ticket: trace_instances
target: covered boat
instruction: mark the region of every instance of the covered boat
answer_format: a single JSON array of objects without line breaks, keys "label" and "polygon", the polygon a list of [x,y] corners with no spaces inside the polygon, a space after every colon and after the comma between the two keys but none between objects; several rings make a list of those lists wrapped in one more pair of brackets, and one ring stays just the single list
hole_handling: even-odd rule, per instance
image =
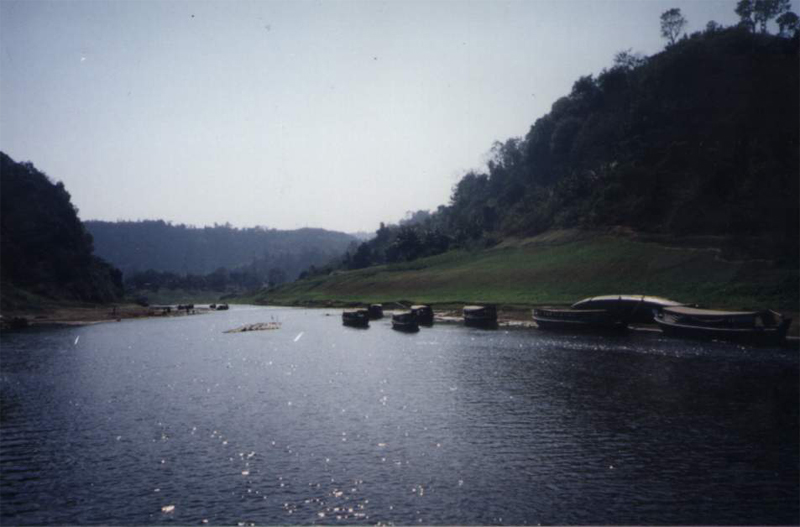
[{"label": "covered boat", "polygon": [[383,312],[383,308],[382,304],[371,304],[368,309],[368,315],[370,320],[375,320],[383,318],[384,314]]},{"label": "covered boat", "polygon": [[415,315],[419,324],[429,326],[433,324],[434,318],[434,314],[432,308],[428,305],[412,305],[411,310]]},{"label": "covered boat", "polygon": [[754,311],[722,311],[680,306],[676,307],[665,307],[656,317],[656,321],[664,334],[677,337],[733,341],[761,345],[779,345],[784,343],[791,320],[772,310]]},{"label": "covered boat", "polygon": [[369,318],[367,309],[355,309],[353,310],[347,310],[343,311],[342,316],[343,325],[354,327],[360,327],[365,328],[369,326]]},{"label": "covered boat", "polygon": [[628,323],[626,319],[617,315],[614,311],[602,309],[542,308],[533,309],[533,318],[540,329],[562,331],[617,332],[627,330]]},{"label": "covered boat", "polygon": [[397,312],[392,315],[392,329],[401,331],[414,332],[419,331],[419,327],[417,319],[413,311],[409,310],[407,311]]},{"label": "covered boat", "polygon": [[676,307],[684,304],[661,297],[642,295],[604,295],[583,299],[573,304],[571,309],[584,310],[594,310],[601,309],[615,313],[619,317],[625,319],[627,323],[653,323],[655,314],[659,312],[666,307]]},{"label": "covered boat", "polygon": [[463,307],[463,315],[465,324],[469,326],[488,328],[497,328],[497,314],[495,306],[491,305],[469,305]]}]

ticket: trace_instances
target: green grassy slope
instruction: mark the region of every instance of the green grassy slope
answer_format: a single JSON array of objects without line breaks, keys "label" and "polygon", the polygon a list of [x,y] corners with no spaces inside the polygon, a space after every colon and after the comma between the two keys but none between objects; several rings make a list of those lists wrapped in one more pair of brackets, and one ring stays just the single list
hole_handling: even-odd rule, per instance
[{"label": "green grassy slope", "polygon": [[480,252],[453,251],[437,256],[399,265],[380,266],[354,271],[341,272],[288,284],[248,299],[253,302],[276,304],[383,302],[406,300],[436,304],[454,304],[470,302],[488,302],[507,305],[528,305],[570,303],[584,297],[605,294],[649,294],[708,306],[736,308],[771,308],[796,311],[798,304],[798,270],[776,268],[765,261],[732,262],[720,259],[716,250],[669,247],[608,234],[594,235],[571,231],[550,233],[528,240],[508,241],[494,248]]}]

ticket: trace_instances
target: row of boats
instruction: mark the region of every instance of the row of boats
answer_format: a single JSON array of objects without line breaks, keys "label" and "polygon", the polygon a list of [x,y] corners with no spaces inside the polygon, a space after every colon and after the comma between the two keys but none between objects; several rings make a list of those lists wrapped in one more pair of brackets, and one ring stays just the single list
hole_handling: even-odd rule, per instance
[{"label": "row of boats", "polygon": [[[643,295],[607,295],[583,299],[568,307],[535,308],[532,313],[533,319],[539,329],[566,332],[586,332],[609,333],[626,331],[631,324],[656,324],[665,335],[683,338],[732,341],[760,345],[779,345],[785,342],[791,320],[772,310],[750,311],[725,311],[704,309],[659,297]],[[409,309],[392,313],[392,329],[404,331],[418,331],[420,325],[431,325],[433,321],[433,311],[429,305],[414,305]],[[497,311],[494,305],[472,305],[464,307],[462,312],[465,325],[487,328],[497,328]],[[381,304],[374,304],[364,309],[344,310],[342,317],[344,325],[358,327],[368,327],[369,321],[384,317]]]},{"label": "row of boats", "polygon": [[[425,326],[432,326],[434,319],[433,309],[428,305],[412,305],[409,309],[392,313],[392,328],[401,331],[414,332],[419,331],[420,325]],[[369,327],[369,321],[384,318],[384,313],[382,304],[372,304],[367,308],[345,310],[342,315],[343,324],[347,326],[363,328]]]}]

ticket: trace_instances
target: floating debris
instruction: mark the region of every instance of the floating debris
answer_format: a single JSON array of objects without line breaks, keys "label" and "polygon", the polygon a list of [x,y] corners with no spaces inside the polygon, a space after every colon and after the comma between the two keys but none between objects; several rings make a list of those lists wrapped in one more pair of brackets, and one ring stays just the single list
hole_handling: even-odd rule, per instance
[{"label": "floating debris", "polygon": [[268,322],[266,323],[258,323],[245,325],[237,328],[225,331],[224,333],[233,333],[255,331],[276,330],[281,328],[281,322]]}]

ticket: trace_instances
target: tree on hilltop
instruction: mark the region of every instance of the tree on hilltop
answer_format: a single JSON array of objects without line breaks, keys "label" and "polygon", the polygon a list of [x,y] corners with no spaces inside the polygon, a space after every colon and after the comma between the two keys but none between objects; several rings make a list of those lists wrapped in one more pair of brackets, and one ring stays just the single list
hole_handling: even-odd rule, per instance
[{"label": "tree on hilltop", "polygon": [[786,37],[790,37],[800,29],[800,18],[794,12],[788,11],[778,17],[776,21],[779,27],[779,35]]},{"label": "tree on hilltop", "polygon": [[674,45],[678,37],[683,30],[687,23],[686,19],[682,14],[679,8],[672,8],[661,14],[661,35],[669,40],[669,45]]},{"label": "tree on hilltop", "polygon": [[[790,13],[791,5],[790,0],[739,0],[736,7],[735,12],[740,18],[740,24],[754,33],[757,25],[761,33],[768,33],[768,21],[775,19],[780,19],[785,14]],[[791,17],[784,18],[785,24],[791,24]],[[783,27],[780,32],[784,32]]]}]

